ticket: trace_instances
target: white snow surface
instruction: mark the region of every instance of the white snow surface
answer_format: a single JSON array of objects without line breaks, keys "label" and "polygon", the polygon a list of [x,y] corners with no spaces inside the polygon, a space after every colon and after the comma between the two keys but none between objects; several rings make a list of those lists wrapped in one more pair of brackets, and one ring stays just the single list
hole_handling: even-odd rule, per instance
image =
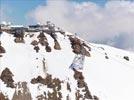
[{"label": "white snow surface", "polygon": [[[0,36],[0,40],[1,42],[3,47],[5,48],[6,52],[0,59],[0,74],[7,67],[9,68],[14,75],[13,79],[17,82],[22,81],[26,81],[28,84],[29,89],[32,95],[33,100],[36,100],[36,96],[39,94],[42,94],[42,91],[50,91],[52,90],[40,84],[31,84],[30,82],[32,78],[35,78],[40,75],[44,78],[46,74],[43,68],[42,61],[44,57],[46,59],[45,60],[47,68],[47,73],[52,74],[53,77],[55,77],[59,78],[65,82],[69,82],[71,86],[72,91],[70,92],[66,90],[66,87],[64,83],[62,87],[63,100],[65,100],[67,94],[69,94],[71,98],[71,100],[75,100],[76,81],[74,80],[73,75],[73,71],[68,67],[71,65],[75,55],[72,51],[70,42],[67,36],[64,36],[59,33],[57,33],[58,37],[58,42],[60,43],[61,49],[62,50],[55,50],[53,49],[54,43],[53,39],[48,35],[46,34],[49,44],[52,48],[52,52],[49,53],[45,51],[45,47],[42,47],[40,44],[40,49],[39,53],[36,53],[31,44],[30,45],[31,41],[36,39],[36,37],[39,33],[35,33],[34,37],[30,38],[28,37],[30,36],[25,37],[25,43],[15,43],[14,41],[14,37],[11,35],[7,33],[3,32],[4,33]],[[82,71],[85,78],[85,82],[88,84],[89,90],[91,93],[99,97],[100,100],[134,100],[134,53],[122,50],[112,47],[100,44],[88,43],[85,41],[91,48],[90,55],[91,53],[91,57],[87,57],[85,58],[84,67]],[[15,90],[6,87],[6,86],[0,79],[0,89],[3,93],[8,95],[9,99],[12,99],[12,96]],[[123,58],[124,56],[128,56],[130,60],[128,61]],[[105,59],[105,52],[109,58],[110,59]],[[70,35],[71,34],[67,32],[67,34],[69,34]],[[40,89],[36,88],[39,87]]]}]

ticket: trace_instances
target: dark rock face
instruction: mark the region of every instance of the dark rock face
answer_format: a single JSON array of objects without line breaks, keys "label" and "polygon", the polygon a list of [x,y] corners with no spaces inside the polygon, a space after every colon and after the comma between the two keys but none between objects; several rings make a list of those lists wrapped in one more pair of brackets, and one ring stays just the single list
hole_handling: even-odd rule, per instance
[{"label": "dark rock face", "polygon": [[12,100],[32,100],[32,98],[29,90],[27,86],[27,83],[25,82],[20,82],[16,84],[18,85],[17,86],[14,93]]},{"label": "dark rock face", "polygon": [[40,45],[45,46],[46,53],[47,52],[51,52],[51,47],[49,45],[47,38],[43,32],[41,32],[37,37],[39,40],[39,44],[42,44]]},{"label": "dark rock face", "polygon": [[47,97],[42,95],[38,95],[36,98],[38,99],[36,100],[47,100]]},{"label": "dark rock face", "polygon": [[42,32],[36,37],[39,39],[39,43],[43,46],[49,45],[48,44],[47,39],[44,33]]},{"label": "dark rock face", "polygon": [[0,93],[0,100],[9,100],[1,91]]},{"label": "dark rock face", "polygon": [[35,49],[36,53],[38,53],[40,49],[39,46],[34,46],[34,51]]},{"label": "dark rock face", "polygon": [[47,45],[45,48],[46,50],[46,52],[51,52],[52,51],[50,46]]},{"label": "dark rock face", "polygon": [[54,49],[59,50],[61,50],[60,43],[59,45],[58,41],[54,41],[55,45],[54,44]]},{"label": "dark rock face", "polygon": [[0,55],[2,53],[6,53],[5,49],[3,49],[5,48],[1,46],[1,40],[0,43]]},{"label": "dark rock face", "polygon": [[[95,100],[99,100],[97,96],[92,96],[90,92],[86,82],[84,81],[84,77],[82,73],[83,72],[80,72],[74,69],[74,77],[76,81],[77,79],[77,85],[78,89],[75,94],[75,96],[76,100],[83,100],[88,99]],[[80,89],[82,89],[82,90],[80,93]],[[81,93],[82,91],[82,95]],[[84,94],[84,95],[83,96],[83,94]],[[94,97],[95,97],[95,98],[94,99]]]},{"label": "dark rock face", "polygon": [[100,99],[96,96],[92,96],[94,97],[94,100],[98,100]]},{"label": "dark rock face", "polygon": [[129,57],[128,56],[124,56],[123,58],[128,61],[129,61]]},{"label": "dark rock face", "polygon": [[14,40],[15,43],[25,43],[23,38],[21,37],[16,37]]},{"label": "dark rock face", "polygon": [[31,42],[31,45],[35,46],[38,45],[38,41],[34,40]]},{"label": "dark rock face", "polygon": [[71,92],[71,88],[69,83],[67,81],[67,90]]},{"label": "dark rock face", "polygon": [[44,95],[46,96],[41,95],[37,96],[38,100],[43,100],[40,98],[45,98],[45,100],[62,100],[62,93],[60,92],[61,88],[61,85],[62,81],[60,79],[56,78],[52,79],[52,75],[48,74],[47,74],[46,78],[42,78],[41,76],[36,77],[38,78],[33,78],[31,81],[32,84],[36,84],[39,83],[43,84],[47,86],[47,88],[51,88],[53,91],[54,92],[49,92],[48,90],[47,94],[45,91]]},{"label": "dark rock face", "polygon": [[5,47],[0,46],[0,53],[5,53],[6,52],[4,48]]},{"label": "dark rock face", "polygon": [[36,37],[38,38],[42,38],[46,39],[46,37],[43,32],[39,32],[41,33]]},{"label": "dark rock face", "polygon": [[13,75],[11,71],[7,68],[5,68],[2,72],[0,78],[4,83],[5,85],[6,83],[7,87],[15,88],[14,83],[14,81],[12,77],[13,77]]},{"label": "dark rock face", "polygon": [[[71,47],[72,47],[73,51],[75,54],[81,54],[89,57],[90,56],[90,53],[85,49],[88,48],[90,52],[91,48],[87,45],[85,43],[82,43],[82,41],[79,39],[75,37],[71,37],[71,36],[69,36],[69,40],[70,40],[72,46]],[[86,46],[84,47],[84,46]],[[87,47],[85,48],[85,47]]]}]

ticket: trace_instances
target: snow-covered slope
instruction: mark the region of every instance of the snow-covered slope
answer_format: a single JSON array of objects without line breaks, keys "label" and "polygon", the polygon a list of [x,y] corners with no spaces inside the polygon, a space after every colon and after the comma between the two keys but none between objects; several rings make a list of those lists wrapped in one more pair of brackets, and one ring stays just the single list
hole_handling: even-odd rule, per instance
[{"label": "snow-covered slope", "polygon": [[[0,92],[4,95],[10,100],[84,100],[99,100],[116,100],[134,100],[134,77],[133,79],[134,73],[134,53],[128,52],[118,49],[104,45],[98,44],[88,43],[80,39],[81,43],[86,43],[85,50],[87,51],[85,55],[81,54],[77,54],[73,52],[71,41],[69,37],[78,38],[67,32],[64,35],[60,33],[56,32],[56,40],[60,46],[59,48],[55,49],[55,41],[51,35],[44,33],[47,42],[51,48],[51,50],[46,49],[46,44],[45,46],[41,44],[39,36],[40,32],[32,33],[25,33],[24,37],[24,41],[20,43],[14,41],[15,37],[13,35],[3,32],[0,36],[1,46],[5,49],[5,53],[0,53],[1,57],[0,58],[0,73],[1,77],[0,82]],[[39,42],[33,45],[31,44],[35,40]],[[7,74],[5,75],[3,71],[6,69]],[[11,77],[6,79],[2,77]],[[83,60],[76,60],[76,58],[81,59]],[[78,66],[71,66],[75,64]],[[91,48],[91,50],[87,49]],[[13,75],[12,77],[11,72]]]}]

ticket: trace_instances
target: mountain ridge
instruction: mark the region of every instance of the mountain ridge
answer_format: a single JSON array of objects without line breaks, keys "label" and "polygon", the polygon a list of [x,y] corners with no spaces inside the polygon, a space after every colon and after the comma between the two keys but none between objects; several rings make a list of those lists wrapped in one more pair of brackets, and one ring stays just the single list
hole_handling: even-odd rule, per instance
[{"label": "mountain ridge", "polygon": [[[12,76],[12,81],[16,87],[12,89],[5,86],[7,85],[3,83],[3,77],[0,81],[1,85],[1,91],[4,95],[8,95],[9,100],[24,100],[24,96],[29,100],[85,100],[115,100],[116,95],[120,100],[122,92],[118,97],[115,92],[114,94],[115,87],[119,86],[119,83],[115,84],[111,85],[111,82],[119,79],[120,81],[125,83],[124,84],[118,88],[120,88],[126,85],[128,87],[127,92],[130,88],[128,84],[131,86],[133,92],[133,86],[134,80],[127,80],[127,78],[124,73],[127,71],[128,77],[132,77],[133,73],[133,69],[134,61],[134,54],[124,51],[105,46],[106,45],[101,45],[90,43],[88,43],[80,38],[66,31],[65,34],[58,33],[58,32],[52,35],[43,32],[29,33],[26,32],[23,37],[18,37],[8,33],[4,32],[0,35],[1,41],[1,46],[5,49],[5,53],[2,53],[1,62],[0,64],[1,68],[0,72],[2,77],[2,72],[5,68],[9,68],[8,73],[11,71],[12,73],[10,77]],[[131,97],[129,98],[134,98],[131,94],[132,92],[130,92],[123,98]],[[116,76],[119,70],[122,74],[118,76]],[[110,84],[114,89],[108,88]],[[124,59],[124,56],[126,56],[130,59]],[[122,75],[125,79],[118,77]],[[106,82],[107,83],[103,83],[105,78]],[[123,89],[119,89],[119,93]],[[132,83],[125,82],[126,80]],[[115,76],[113,72],[117,73]],[[115,66],[108,67],[112,65]],[[113,71],[116,69],[117,71]],[[108,77],[105,76],[108,75]],[[112,78],[112,80],[109,79]]]}]

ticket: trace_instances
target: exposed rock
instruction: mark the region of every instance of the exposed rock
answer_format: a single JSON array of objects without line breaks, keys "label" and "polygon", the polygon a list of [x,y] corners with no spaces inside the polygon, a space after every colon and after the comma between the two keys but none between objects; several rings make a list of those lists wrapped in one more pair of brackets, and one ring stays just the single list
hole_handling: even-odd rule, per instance
[{"label": "exposed rock", "polygon": [[61,50],[60,43],[59,45],[58,41],[54,41],[55,45],[54,44],[54,49],[59,50]]},{"label": "exposed rock", "polygon": [[40,49],[39,46],[34,46],[34,51],[35,49],[36,53],[38,53]]},{"label": "exposed rock", "polygon": [[48,71],[46,64],[45,59],[44,57],[42,61],[43,69],[44,73],[47,74],[47,69]]},{"label": "exposed rock", "polygon": [[41,83],[43,84],[43,78],[40,76],[36,77],[38,78],[33,78],[31,81],[32,84]]},{"label": "exposed rock", "polygon": [[41,95],[41,98],[47,97],[46,98],[45,100],[63,100],[61,99],[62,97],[62,93],[60,92],[61,88],[61,85],[62,81],[61,81],[57,78],[52,79],[52,75],[48,74],[47,73],[46,78],[42,78],[41,76],[36,77],[38,78],[33,78],[31,81],[32,84],[36,84],[39,83],[43,84],[47,86],[47,88],[50,88],[54,91],[50,92],[48,90],[47,94],[46,91],[44,94],[46,95],[42,97]]},{"label": "exposed rock", "polygon": [[25,43],[23,38],[19,37],[16,37],[14,40],[15,43]]},{"label": "exposed rock", "polygon": [[85,84],[85,88],[84,86],[85,90],[84,98],[89,99],[93,99],[93,97],[90,92],[86,83]]},{"label": "exposed rock", "polygon": [[30,36],[31,39],[34,35],[35,34],[33,34],[28,35]]},{"label": "exposed rock", "polygon": [[74,38],[71,36],[69,36],[70,41],[72,46],[71,46],[73,50],[73,52],[77,54],[81,54],[89,57],[90,55],[90,53],[86,50],[87,49],[83,47],[85,46],[88,47],[89,51],[90,51],[91,48],[87,45],[84,43],[79,39],[75,37]]},{"label": "exposed rock", "polygon": [[6,52],[4,48],[4,47],[1,46],[1,40],[0,43],[0,54],[3,53],[5,53]]},{"label": "exposed rock", "polygon": [[42,38],[46,39],[46,37],[43,32],[39,32],[41,33],[36,37],[38,38]]},{"label": "exposed rock", "polygon": [[124,56],[123,58],[128,61],[129,61],[129,57],[128,56]]},{"label": "exposed rock", "polygon": [[67,81],[67,91],[68,89],[71,93],[71,88],[69,83]]},{"label": "exposed rock", "polygon": [[6,83],[7,87],[15,88],[14,83],[14,81],[12,77],[13,77],[13,75],[11,71],[7,68],[5,68],[2,72],[0,77],[1,79],[4,83],[5,85]]},{"label": "exposed rock", "polygon": [[55,40],[53,41],[57,41],[57,36],[54,32],[54,31],[50,33],[50,36]]},{"label": "exposed rock", "polygon": [[98,100],[100,99],[96,96],[93,96],[94,100]]},{"label": "exposed rock", "polygon": [[42,38],[41,39],[40,37],[39,42],[42,46],[44,46],[48,45],[48,43],[46,39]]},{"label": "exposed rock", "polygon": [[5,96],[1,91],[0,93],[0,100],[9,100],[7,96]]},{"label": "exposed rock", "polygon": [[4,48],[5,47],[0,46],[0,53],[5,53],[6,52]]},{"label": "exposed rock", "polygon": [[89,51],[91,51],[91,47],[90,47],[85,43],[82,44],[82,45],[88,48]]},{"label": "exposed rock", "polygon": [[76,70],[74,70],[74,78],[77,80],[84,80],[84,78],[82,74],[83,73]]},{"label": "exposed rock", "polygon": [[36,97],[37,99],[38,100],[47,100],[47,97],[42,95],[40,95]]},{"label": "exposed rock", "polygon": [[38,41],[37,40],[33,40],[31,43],[31,45],[36,46],[34,45],[38,45]]},{"label": "exposed rock", "polygon": [[[77,85],[78,89],[76,92],[75,97],[76,95],[76,100],[82,100],[80,99],[84,100],[87,99],[96,100],[94,99],[93,98],[93,97],[90,92],[88,88],[87,84],[84,80],[84,75],[83,77],[82,72],[80,72],[74,69],[74,77],[77,81]],[[81,91],[80,93],[80,89],[84,89]],[[99,99],[98,98],[98,100],[99,100]]]},{"label": "exposed rock", "polygon": [[66,100],[70,100],[70,98],[68,94],[66,97]]},{"label": "exposed rock", "polygon": [[51,52],[51,47],[47,45],[45,48],[46,50],[46,52]]},{"label": "exposed rock", "polygon": [[108,59],[110,58],[106,55],[105,58]]},{"label": "exposed rock", "polygon": [[29,90],[27,86],[27,83],[25,82],[20,82],[18,83],[13,96],[12,100],[32,100],[32,98]]},{"label": "exposed rock", "polygon": [[47,39],[43,32],[39,32],[41,33],[36,37],[39,39],[39,43],[43,46],[47,46],[48,44]]},{"label": "exposed rock", "polygon": [[77,90],[75,94],[75,96],[76,100],[80,100],[83,99],[83,95],[79,93],[81,92],[78,90]]},{"label": "exposed rock", "polygon": [[108,56],[106,52],[105,54],[105,58],[108,59],[110,58]]},{"label": "exposed rock", "polygon": [[78,80],[77,83],[78,88],[82,88],[86,85],[85,84],[84,80]]}]

